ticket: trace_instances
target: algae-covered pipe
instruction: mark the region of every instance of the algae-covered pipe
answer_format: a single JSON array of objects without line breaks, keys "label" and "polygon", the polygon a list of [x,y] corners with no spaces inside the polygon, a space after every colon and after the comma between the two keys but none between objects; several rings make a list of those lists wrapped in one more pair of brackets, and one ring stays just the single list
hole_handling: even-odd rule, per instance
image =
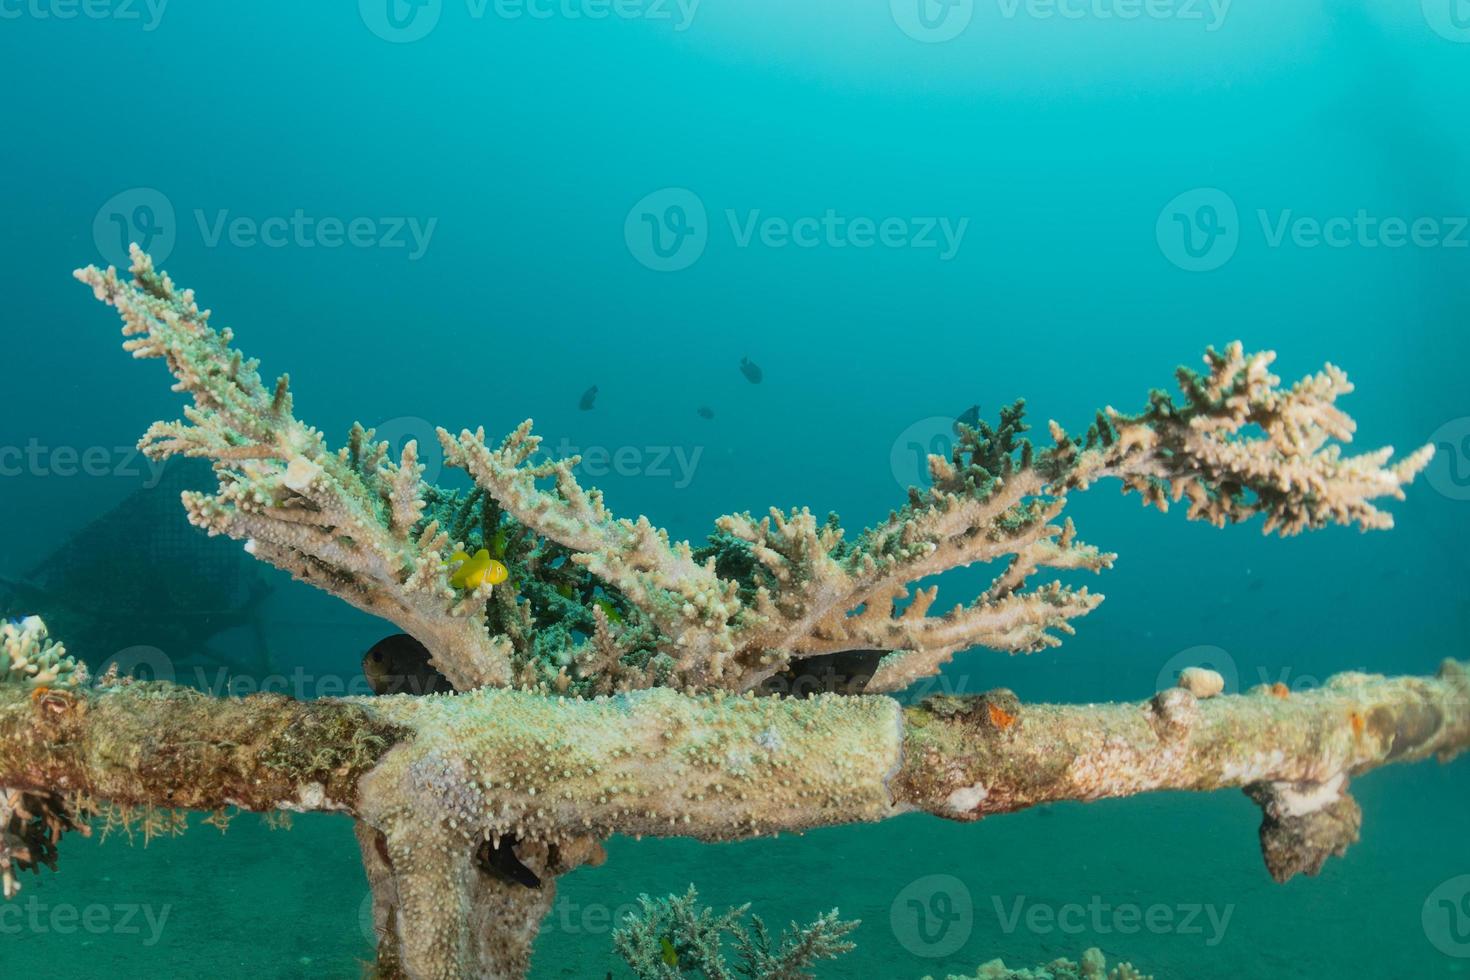
[{"label": "algae-covered pipe", "polygon": [[55,691],[0,683],[0,787],[54,801],[87,800],[133,808],[343,811],[361,821],[360,836],[382,861],[394,967],[409,977],[514,976],[523,968],[535,922],[513,931],[516,943],[484,941],[494,923],[475,921],[488,886],[476,862],[481,847],[511,846],[536,874],[552,877],[582,861],[598,839],[617,833],[722,840],[879,819],[918,810],[961,821],[1054,801],[1122,797],[1155,790],[1246,789],[1265,811],[1261,846],[1276,878],[1312,871],[1356,840],[1362,814],[1348,792],[1349,778],[1387,763],[1452,756],[1470,747],[1470,667],[1450,661],[1432,679],[1340,674],[1317,691],[1294,693],[1278,688],[1201,700],[1179,688],[1133,704],[1024,705],[1010,692],[935,698],[907,710],[890,698],[825,695],[809,699],[685,695],[660,689],[586,701],[492,688],[461,694],[299,702],[274,694],[227,700],[157,683]]},{"label": "algae-covered pipe", "polygon": [[748,695],[688,696],[661,689],[583,701],[493,688],[456,695],[296,701],[274,693],[229,700],[159,683],[44,693],[0,683],[0,785],[37,792],[82,793],[100,800],[155,807],[335,810],[357,815],[372,807],[365,788],[403,780],[418,802],[481,832],[544,836],[620,833],[724,839],[872,820],[915,809],[963,820],[1061,800],[1091,800],[1159,790],[1207,790],[1264,783],[1326,783],[1392,762],[1453,755],[1470,746],[1470,676],[1465,665],[1447,660],[1436,679],[1340,674],[1315,691],[1292,693],[1279,689],[1200,700],[1178,688],[1142,702],[1086,705],[1023,705],[1009,692],[933,698],[907,710],[889,698],[834,696],[789,700]]}]

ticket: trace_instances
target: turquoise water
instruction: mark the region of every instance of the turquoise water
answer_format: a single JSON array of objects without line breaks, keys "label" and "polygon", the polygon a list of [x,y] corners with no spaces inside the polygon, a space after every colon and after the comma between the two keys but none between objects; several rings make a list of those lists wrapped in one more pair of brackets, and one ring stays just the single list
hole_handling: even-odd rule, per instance
[{"label": "turquoise water", "polygon": [[[357,418],[396,438],[428,438],[434,424],[506,430],[531,415],[551,447],[584,452],[611,505],[697,539],[728,511],[805,504],[859,526],[886,515],[958,412],[1026,397],[1036,419],[1082,427],[1102,404],[1130,410],[1212,343],[1276,349],[1289,379],[1332,359],[1354,378],[1359,447],[1441,445],[1385,535],[1333,530],[1287,541],[1187,524],[1099,488],[1068,508],[1086,539],[1122,557],[1095,586],[1109,598],[1061,648],[1022,660],[974,650],[945,676],[957,690],[1011,686],[1027,701],[1143,698],[1184,650],[1217,647],[1240,682],[1310,687],[1338,669],[1427,673],[1445,656],[1470,657],[1470,405],[1462,378],[1470,344],[1470,137],[1462,121],[1470,32],[1465,4],[1096,2],[931,5],[744,0],[518,3],[160,5],[0,3],[0,127],[8,232],[0,241],[8,376],[0,425],[0,578],[21,579],[95,517],[157,480],[125,447],[180,407],[158,364],[133,365],[117,348],[116,323],[67,273],[142,239],[271,372],[291,371],[300,415],[336,437]],[[571,875],[540,943],[533,977],[617,975],[607,924],[625,902],[695,884],[714,905],[751,901],[770,920],[805,919],[833,905],[862,920],[857,951],[821,975],[902,978],[968,970],[995,956],[1028,965],[1097,945],[1162,977],[1441,977],[1470,973],[1470,913],[1434,920],[1439,888],[1470,872],[1464,761],[1379,772],[1360,781],[1365,840],[1319,878],[1272,886],[1255,851],[1256,809],[1238,793],[1058,807],[962,827],[924,818],[716,848],[679,841],[613,841],[607,866]],[[352,977],[372,950],[358,919],[366,888],[348,823],[319,816],[274,833],[243,817],[222,838],[208,828],[148,848],[68,841],[59,874],[26,881],[42,918],[0,918],[0,963],[14,976]],[[256,616],[275,669],[304,694],[353,679],[360,655],[390,628],[266,569],[271,592]],[[182,665],[191,656],[143,622],[124,622],[111,649],[75,651],[95,662],[143,645]],[[970,908],[947,929],[923,933],[902,914],[915,888]],[[99,604],[130,604],[134,583],[100,575],[84,589]],[[1128,931],[1110,910],[1158,907],[1173,925]],[[52,911],[106,907],[105,927],[65,930]],[[1080,912],[1049,930],[1014,912],[1035,906]],[[233,562],[236,544],[199,540],[198,562]],[[968,600],[982,578],[960,573],[944,596]],[[237,628],[218,638],[227,651],[249,646]],[[738,370],[746,356],[764,370],[757,386]]]}]

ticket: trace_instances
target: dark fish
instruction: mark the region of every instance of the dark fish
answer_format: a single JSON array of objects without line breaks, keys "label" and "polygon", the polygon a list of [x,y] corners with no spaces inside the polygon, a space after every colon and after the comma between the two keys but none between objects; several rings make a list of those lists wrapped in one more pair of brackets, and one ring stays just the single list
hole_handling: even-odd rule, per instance
[{"label": "dark fish", "polygon": [[378,642],[363,657],[362,668],[369,685],[376,695],[409,694],[413,695],[451,693],[454,689],[447,679],[431,665],[429,651],[417,640],[406,634],[395,634]]},{"label": "dark fish", "polygon": [[757,384],[761,383],[763,379],[763,371],[759,366],[748,358],[742,358],[740,366],[741,372],[750,383]]},{"label": "dark fish", "polygon": [[957,416],[953,424],[954,435],[960,435],[962,426],[973,429],[978,428],[980,416],[979,404],[973,405]]},{"label": "dark fish", "polygon": [[702,418],[708,420],[712,420],[716,417],[714,412],[709,406],[702,406],[697,410],[697,414]]},{"label": "dark fish", "polygon": [[763,695],[779,694],[799,698],[807,698],[819,693],[860,694],[872,678],[887,650],[850,650],[798,659],[792,662],[785,670],[770,677],[758,687],[757,692]]},{"label": "dark fish", "polygon": [[598,392],[598,386],[593,385],[582,394],[579,403],[580,410],[585,411],[589,411],[593,409]]},{"label": "dark fish", "polygon": [[528,888],[540,888],[542,883],[540,878],[515,855],[514,847],[518,840],[512,836],[506,835],[501,837],[497,846],[488,840],[482,842],[475,853],[475,863],[480,870],[507,884],[518,884]]}]

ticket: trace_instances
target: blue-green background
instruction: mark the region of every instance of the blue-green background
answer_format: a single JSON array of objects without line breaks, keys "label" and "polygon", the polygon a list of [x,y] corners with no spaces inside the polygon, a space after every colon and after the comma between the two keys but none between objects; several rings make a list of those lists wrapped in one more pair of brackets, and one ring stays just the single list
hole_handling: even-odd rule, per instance
[{"label": "blue-green background", "polygon": [[[116,247],[93,229],[148,187],[174,209],[168,266],[271,372],[291,370],[299,415],[335,435],[356,419],[427,437],[429,423],[503,430],[532,415],[550,444],[700,453],[692,481],[649,470],[596,478],[615,508],[698,538],[718,513],[777,505],[839,511],[855,527],[896,507],[917,469],[908,441],[977,401],[985,411],[1024,395],[1036,417],[1081,427],[1101,405],[1131,408],[1212,342],[1278,350],[1280,373],[1296,378],[1330,359],[1351,372],[1360,448],[1444,442],[1435,467],[1394,510],[1399,528],[1371,536],[1340,529],[1283,542],[1150,513],[1104,486],[1071,506],[1084,538],[1122,556],[1096,587],[1109,599],[1062,648],[1019,661],[979,651],[958,657],[948,679],[970,689],[1011,685],[1027,700],[1142,698],[1178,652],[1203,644],[1227,650],[1243,681],[1311,685],[1338,669],[1428,673],[1443,656],[1467,657],[1470,406],[1462,375],[1470,347],[1470,234],[1438,247],[1270,247],[1258,216],[1438,218],[1449,231],[1470,212],[1469,44],[1455,41],[1436,3],[1236,1],[1218,23],[1175,18],[1037,17],[985,0],[956,39],[927,44],[905,34],[887,2],[704,0],[681,31],[676,6],[664,18],[508,17],[445,0],[434,29],[417,41],[391,44],[353,3],[169,4],[151,31],[150,15],[60,18],[61,2],[0,3],[0,159],[6,232],[0,240],[0,321],[6,362],[0,447],[121,447],[180,408],[158,364],[133,365],[117,349],[115,319],[67,275]],[[1470,972],[1470,961],[1438,949],[1420,916],[1431,891],[1470,870],[1465,763],[1378,773],[1361,781],[1366,840],[1317,879],[1271,886],[1254,847],[1255,809],[1241,796],[1150,798],[958,826],[920,818],[720,848],[615,840],[609,865],[568,878],[532,976],[600,977],[613,968],[603,911],[695,881],[714,904],[748,901],[780,923],[835,905],[863,919],[858,950],[824,976],[915,977],[969,969],[997,954],[1019,965],[1099,945],[1165,977],[1438,977]],[[370,950],[357,921],[364,886],[347,822],[315,817],[274,835],[242,818],[223,839],[208,828],[148,849],[68,842],[60,874],[29,880],[25,894],[55,905],[140,903],[173,909],[161,941],[11,928],[0,935],[0,964],[34,976],[352,977]],[[68,477],[26,469],[0,477],[0,575],[17,575],[140,484],[136,476]],[[386,627],[270,572],[277,589],[264,614],[277,664],[346,677]],[[968,219],[957,255],[921,248],[739,247],[726,218],[822,216]],[[1003,932],[994,908],[1027,903],[1234,906],[1223,942],[1185,933]],[[292,215],[436,221],[427,249],[209,244],[199,221]],[[679,272],[647,269],[624,223],[641,198],[668,187],[689,189],[707,209],[705,252]],[[1221,190],[1238,208],[1236,253],[1218,269],[1189,272],[1170,261],[1168,202],[1199,187]],[[945,957],[917,955],[897,897],[917,878],[952,873],[975,901],[970,938]],[[744,355],[765,368],[759,387],[738,373]],[[959,602],[980,586],[972,574],[945,594]],[[590,384],[601,390],[594,412],[576,406]]]}]

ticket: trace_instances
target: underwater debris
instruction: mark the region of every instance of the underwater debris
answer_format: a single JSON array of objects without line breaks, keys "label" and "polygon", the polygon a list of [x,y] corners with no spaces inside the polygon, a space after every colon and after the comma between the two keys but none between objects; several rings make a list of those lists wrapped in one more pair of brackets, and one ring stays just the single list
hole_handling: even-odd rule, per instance
[{"label": "underwater debris", "polygon": [[[760,917],[751,914],[749,927],[745,922],[749,904],[719,912],[699,903],[696,888],[691,884],[685,895],[671,895],[655,900],[640,894],[637,911],[629,914],[621,927],[613,932],[613,947],[640,980],[677,980],[684,977],[712,978],[741,976],[766,980],[799,980],[813,976],[806,970],[817,961],[835,959],[856,948],[846,937],[861,924],[859,920],[840,920],[836,908],[802,927],[793,922],[782,935],[773,937]],[[729,937],[740,961],[731,968],[720,944]]]}]

